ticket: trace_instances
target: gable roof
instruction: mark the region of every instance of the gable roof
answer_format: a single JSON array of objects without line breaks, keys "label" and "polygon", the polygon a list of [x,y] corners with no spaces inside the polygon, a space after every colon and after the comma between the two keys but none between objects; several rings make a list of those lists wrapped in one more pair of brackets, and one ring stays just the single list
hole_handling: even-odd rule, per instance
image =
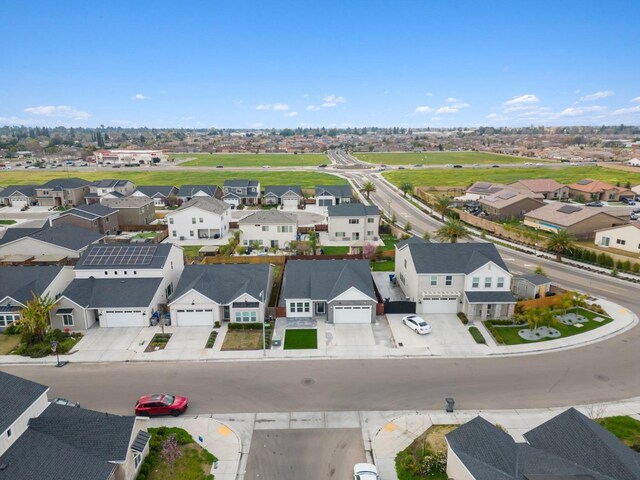
[{"label": "gable roof", "polygon": [[328,207],[328,216],[331,217],[373,216],[381,214],[378,206],[371,206],[360,203],[352,203],[341,203],[337,205],[332,205]]},{"label": "gable roof", "polygon": [[[122,196],[124,197],[114,198],[102,197],[101,203],[115,209],[138,208],[151,204],[153,204],[153,199],[148,197],[134,196]],[[117,192],[113,192],[106,195],[113,195]]]},{"label": "gable roof", "polygon": [[493,262],[498,266],[508,272],[508,269],[497,249],[493,243],[433,243],[427,242],[417,243],[406,244],[412,258],[417,274],[438,273],[460,273],[469,274],[489,262]]},{"label": "gable roof", "polygon": [[603,192],[603,191],[616,189],[615,186],[608,183],[597,180],[589,179],[585,179],[569,185],[568,186],[570,189],[584,192],[591,193]]},{"label": "gable roof", "polygon": [[179,197],[191,197],[200,191],[204,192],[210,196],[216,196],[216,193],[221,189],[216,185],[182,185],[178,190],[176,195]]},{"label": "gable roof", "polygon": [[237,222],[240,224],[297,224],[297,218],[293,215],[289,215],[281,211],[274,209],[268,210],[259,210],[244,217]]},{"label": "gable roof", "polygon": [[475,182],[472,186],[467,189],[466,193],[471,193],[483,195],[489,195],[494,194],[508,187],[503,184],[492,183],[488,182]]},{"label": "gable roof", "polygon": [[517,279],[521,279],[526,281],[532,284],[537,286],[544,285],[551,282],[549,278],[543,275],[534,273],[530,274],[520,275],[515,278]]},{"label": "gable roof", "polygon": [[90,185],[90,182],[81,178],[75,177],[70,177],[68,178],[59,178],[53,179],[40,186],[36,187],[38,189],[63,190],[64,189],[75,189]]},{"label": "gable roof", "polygon": [[91,277],[87,279],[74,279],[64,291],[62,295],[83,308],[134,308],[149,307],[160,286],[162,278],[122,278],[118,279],[112,278],[104,278],[98,279]]},{"label": "gable roof", "polygon": [[430,242],[420,237],[414,236],[410,236],[410,237],[404,240],[398,241],[395,246],[399,249],[403,247],[404,245],[411,244],[416,243],[414,244],[430,243]]},{"label": "gable roof", "polygon": [[180,212],[192,207],[196,207],[206,211],[220,215],[224,213],[227,210],[231,208],[229,204],[223,201],[213,197],[193,197],[192,199],[184,203],[177,209],[166,215],[169,216],[174,215],[178,212]]},{"label": "gable roof", "polygon": [[539,208],[526,213],[525,217],[552,223],[560,226],[567,227],[581,222],[592,217],[599,215],[607,215],[619,221],[620,219],[601,209],[593,207],[577,206],[579,205],[554,202],[543,206]]},{"label": "gable roof", "polygon": [[[179,248],[170,243],[162,243],[153,245],[119,244],[108,244],[94,245],[88,248],[74,267],[76,270],[91,269],[101,270],[126,267],[132,270],[145,269],[160,269],[165,265],[172,248]],[[129,259],[134,258],[134,263]]]},{"label": "gable roof", "polygon": [[0,400],[2,404],[0,411],[0,434],[3,434],[40,396],[48,391],[49,387],[34,382],[0,371]]},{"label": "gable roof", "polygon": [[167,198],[173,194],[176,194],[178,190],[176,186],[167,186],[165,185],[161,186],[157,186],[141,185],[143,186],[138,186],[134,192],[139,192],[150,198],[159,197],[163,197]]},{"label": "gable roof", "polygon": [[300,185],[293,185],[289,186],[285,185],[271,185],[265,187],[264,193],[264,197],[273,195],[279,198],[289,192],[293,193],[299,197],[302,197],[302,191]]},{"label": "gable roof", "polygon": [[17,227],[15,228],[8,228],[0,240],[0,245],[3,245],[38,232],[42,229],[40,228],[25,228]]},{"label": "gable roof", "polygon": [[260,183],[259,181],[250,180],[244,179],[236,179],[234,180],[225,180],[223,185],[226,187],[235,188],[239,188],[258,187]]},{"label": "gable roof", "polygon": [[61,213],[58,217],[60,217],[71,214],[90,220],[105,217],[112,215],[118,211],[105,205],[98,203],[93,203],[86,205],[79,205],[71,209],[65,211]]},{"label": "gable roof", "polygon": [[545,205],[543,201],[535,198],[531,194],[525,193],[521,193],[506,189],[504,189],[494,194],[486,196],[480,199],[478,203],[500,209],[526,201],[534,202],[541,206]]},{"label": "gable roof", "polygon": [[554,179],[525,179],[519,180],[507,186],[519,190],[523,190],[530,191],[536,193],[540,193],[551,192],[559,189],[565,186],[561,184]]},{"label": "gable roof", "polygon": [[370,270],[369,262],[365,260],[293,260],[287,262],[284,273],[281,297],[281,303],[284,304],[284,300],[293,298],[325,300],[329,301],[353,287],[357,289],[375,301],[376,297]]},{"label": "gable roof", "polygon": [[104,179],[102,180],[95,181],[90,184],[91,187],[102,188],[113,188],[125,186],[129,183],[133,183],[129,180],[119,179]]},{"label": "gable roof", "polygon": [[[0,245],[5,245],[13,241],[28,237],[47,243],[75,251],[81,250],[105,236],[90,230],[73,226],[73,225],[63,223],[50,226],[46,225],[42,229],[9,229],[5,235],[0,241]],[[11,231],[16,230],[16,232]]]},{"label": "gable roof", "polygon": [[192,289],[198,292],[219,304],[227,304],[246,293],[260,301],[260,292],[263,292],[262,303],[269,300],[265,297],[269,288],[269,278],[271,266],[267,264],[211,264],[207,265],[186,265],[171,300],[173,302]]},{"label": "gable roof", "polygon": [[28,197],[35,197],[35,189],[40,187],[37,185],[8,185],[5,189],[0,192],[0,198],[6,198],[10,196],[15,193],[20,193]]},{"label": "gable roof", "polygon": [[339,198],[352,198],[352,190],[350,185],[330,185],[326,186],[315,186],[315,196],[331,196]]},{"label": "gable roof", "polygon": [[39,296],[46,290],[62,269],[62,266],[4,266],[0,268],[0,301],[7,296],[24,305],[29,300],[31,300],[34,294]]}]

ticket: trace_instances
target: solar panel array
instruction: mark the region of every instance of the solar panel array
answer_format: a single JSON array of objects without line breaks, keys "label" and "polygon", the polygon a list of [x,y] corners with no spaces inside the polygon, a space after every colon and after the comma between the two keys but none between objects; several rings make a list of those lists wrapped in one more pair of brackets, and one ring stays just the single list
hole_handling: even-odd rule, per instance
[{"label": "solar panel array", "polygon": [[158,246],[99,246],[91,249],[84,260],[82,265],[94,266],[117,265],[147,265],[151,263]]},{"label": "solar panel array", "polygon": [[562,213],[569,214],[576,212],[581,210],[581,208],[575,206],[569,205],[565,205],[560,208],[557,211]]},{"label": "solar panel array", "polygon": [[498,194],[498,195],[500,199],[506,200],[510,199],[516,196],[517,194],[517,193],[510,191],[504,191]]}]

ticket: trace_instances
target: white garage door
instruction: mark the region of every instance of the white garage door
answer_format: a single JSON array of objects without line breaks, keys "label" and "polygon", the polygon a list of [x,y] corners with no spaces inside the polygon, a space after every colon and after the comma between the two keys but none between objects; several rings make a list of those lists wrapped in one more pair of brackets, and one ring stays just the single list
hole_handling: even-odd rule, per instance
[{"label": "white garage door", "polygon": [[107,310],[102,312],[102,316],[100,318],[100,326],[109,328],[122,327],[142,327],[146,325],[142,310],[114,311]]},{"label": "white garage door", "polygon": [[446,313],[457,313],[458,309],[458,301],[459,301],[457,297],[429,297],[422,300],[422,306],[421,313],[431,313],[435,314]]},{"label": "white garage door", "polygon": [[288,207],[296,207],[298,204],[298,198],[296,197],[282,197],[282,202],[283,206]]},{"label": "white garage door", "polygon": [[214,318],[213,309],[178,309],[176,312],[176,326],[213,326],[214,322]]},{"label": "white garage door", "polygon": [[371,324],[371,306],[335,306],[333,309],[334,315],[333,319],[335,324]]},{"label": "white garage door", "polygon": [[330,199],[319,199],[318,202],[318,206],[329,206],[333,205],[333,201]]},{"label": "white garage door", "polygon": [[28,204],[28,201],[26,200],[17,200],[13,199],[11,200],[11,204],[13,207],[17,207],[22,208]]}]

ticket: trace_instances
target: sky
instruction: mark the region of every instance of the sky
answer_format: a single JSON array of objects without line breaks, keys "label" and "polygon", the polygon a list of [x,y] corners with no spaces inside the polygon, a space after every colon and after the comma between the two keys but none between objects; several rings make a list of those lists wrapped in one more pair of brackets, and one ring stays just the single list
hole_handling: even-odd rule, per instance
[{"label": "sky", "polygon": [[0,55],[0,124],[85,126],[235,128],[334,127],[392,126],[413,127],[640,124],[640,0],[610,1],[411,0],[235,1],[212,0],[171,2],[149,0],[94,2],[67,0],[62,2],[2,0],[3,45]]}]

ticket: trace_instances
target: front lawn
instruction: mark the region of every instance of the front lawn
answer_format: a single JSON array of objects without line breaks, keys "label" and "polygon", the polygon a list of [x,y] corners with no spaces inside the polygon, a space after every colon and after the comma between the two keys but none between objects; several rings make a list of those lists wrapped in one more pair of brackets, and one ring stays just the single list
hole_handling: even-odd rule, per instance
[{"label": "front lawn", "polygon": [[[140,469],[137,480],[171,480],[175,479],[186,480],[213,480],[214,476],[210,473],[213,463],[218,460],[214,455],[198,445],[191,436],[184,429],[178,428],[160,427],[158,428],[149,428],[148,431],[151,435],[150,444],[150,450]],[[163,450],[166,451],[165,445],[170,436],[175,436],[178,454],[172,465],[166,459],[168,455],[163,455]]]},{"label": "front lawn", "polygon": [[162,333],[158,334],[155,334],[149,343],[144,352],[152,352],[165,349],[172,335],[173,334],[167,333]]},{"label": "front lawn", "polygon": [[317,329],[288,329],[285,331],[284,350],[303,349],[317,349]]},{"label": "front lawn", "polygon": [[230,330],[226,333],[221,350],[255,350],[262,349],[263,345],[262,338],[262,330]]},{"label": "front lawn", "polygon": [[486,339],[485,341],[484,337],[477,327],[473,326],[470,326],[468,330],[476,342],[476,343],[481,344],[486,344]]},{"label": "front lawn", "polygon": [[0,225],[12,225],[18,222],[15,221],[17,220],[13,220],[10,219],[6,220],[0,220]]},{"label": "front lawn", "polygon": [[384,260],[386,261],[381,261],[371,262],[372,271],[390,271],[390,272],[394,271],[395,264],[395,260]]},{"label": "front lawn", "polygon": [[8,355],[17,347],[20,342],[20,335],[16,334],[10,334],[2,333],[0,336],[0,355]]},{"label": "front lawn", "polygon": [[597,422],[612,433],[628,446],[639,452],[640,450],[640,421],[637,420],[628,416],[615,416],[599,419]]},{"label": "front lawn", "polygon": [[[395,461],[398,480],[447,480],[446,468],[447,448],[445,435],[458,427],[457,425],[434,425],[417,438],[405,449],[397,454]],[[430,457],[431,462],[426,462],[425,457]]]},{"label": "front lawn", "polygon": [[58,341],[57,353],[62,354],[69,353],[76,344],[82,338],[82,334],[78,332],[70,333],[65,333],[58,329],[47,331],[44,342],[28,345],[24,342],[20,342],[20,335],[16,335],[19,339],[19,343],[12,353],[16,355],[27,356],[33,358],[41,358],[55,353],[52,350],[51,341]]},{"label": "front lawn", "polygon": [[181,166],[192,167],[214,167],[220,165],[227,167],[254,167],[259,168],[267,165],[271,167],[306,166],[318,166],[322,164],[329,164],[330,162],[327,156],[323,154],[218,154],[196,153],[180,153],[171,155],[172,158],[190,160],[180,164]]}]

